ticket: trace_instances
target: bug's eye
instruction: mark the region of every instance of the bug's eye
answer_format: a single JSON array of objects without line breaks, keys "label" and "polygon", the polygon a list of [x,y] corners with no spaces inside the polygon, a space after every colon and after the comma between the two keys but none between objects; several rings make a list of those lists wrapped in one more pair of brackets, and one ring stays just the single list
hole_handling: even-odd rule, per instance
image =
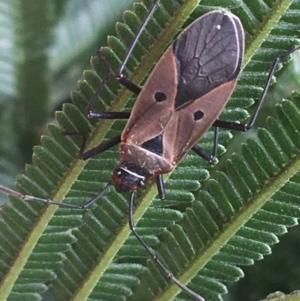
[{"label": "bug's eye", "polygon": [[165,93],[161,92],[156,92],[154,96],[154,97],[157,102],[161,102],[167,99],[167,97]]},{"label": "bug's eye", "polygon": [[142,180],[139,181],[139,185],[142,189],[143,188],[146,186],[144,181]]},{"label": "bug's eye", "polygon": [[122,175],[122,170],[120,169],[116,169],[114,172],[114,176],[120,178]]}]

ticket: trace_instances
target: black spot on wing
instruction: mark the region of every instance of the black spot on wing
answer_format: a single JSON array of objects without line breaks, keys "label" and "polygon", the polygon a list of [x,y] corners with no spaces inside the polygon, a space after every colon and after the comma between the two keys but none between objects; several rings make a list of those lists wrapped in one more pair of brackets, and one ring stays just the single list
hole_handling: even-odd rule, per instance
[{"label": "black spot on wing", "polygon": [[200,110],[199,110],[195,112],[194,113],[194,120],[196,121],[200,120],[204,117],[204,113]]},{"label": "black spot on wing", "polygon": [[161,92],[156,92],[154,96],[154,97],[157,102],[161,102],[167,99],[167,97],[165,93]]},{"label": "black spot on wing", "polygon": [[243,42],[244,44],[243,30],[239,20],[234,16],[217,11],[207,14],[196,20],[186,29],[180,34],[173,44],[173,51],[175,56],[178,75],[178,84],[177,95],[175,101],[175,108],[178,110],[222,84],[238,76],[238,74],[243,55]]}]

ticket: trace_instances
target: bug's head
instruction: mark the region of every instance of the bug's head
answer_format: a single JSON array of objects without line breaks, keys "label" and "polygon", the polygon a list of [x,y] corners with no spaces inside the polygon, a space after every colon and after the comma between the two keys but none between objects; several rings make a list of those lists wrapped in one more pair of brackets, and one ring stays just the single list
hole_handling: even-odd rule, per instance
[{"label": "bug's head", "polygon": [[139,188],[144,188],[145,186],[145,177],[141,176],[138,175],[132,172],[121,167],[118,168],[113,171],[112,181],[114,182],[115,186],[117,192],[124,192],[135,191]]}]

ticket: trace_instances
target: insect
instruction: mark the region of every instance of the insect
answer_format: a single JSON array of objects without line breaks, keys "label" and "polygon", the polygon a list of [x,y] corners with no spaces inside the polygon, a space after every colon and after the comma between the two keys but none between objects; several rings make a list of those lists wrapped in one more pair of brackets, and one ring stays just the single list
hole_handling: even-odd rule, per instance
[{"label": "insect", "polygon": [[[113,172],[112,178],[98,195],[82,206],[56,202],[18,193],[0,185],[0,190],[12,195],[20,197],[27,201],[35,201],[67,207],[82,209],[87,208],[103,195],[114,183],[117,192],[131,192],[129,204],[129,224],[132,232],[138,240],[171,281],[196,300],[203,301],[204,299],[179,281],[172,274],[156,256],[154,252],[150,249],[136,230],[133,215],[133,204],[135,193],[139,188],[145,187],[145,183],[148,179],[155,178],[159,195],[163,199],[165,195],[165,188],[162,175],[171,172],[188,151],[192,150],[207,161],[212,161],[217,153],[219,127],[241,131],[248,131],[254,124],[270,84],[274,72],[280,59],[295,51],[298,47],[293,47],[276,58],[271,68],[265,87],[252,116],[248,124],[241,124],[219,120],[218,116],[226,104],[236,84],[240,71],[244,53],[244,33],[242,25],[238,17],[228,12],[220,11],[212,11],[202,16],[196,20],[179,35],[158,61],[142,89],[123,76],[123,71],[132,52],[140,36],[158,5],[160,1],[156,0],[153,4],[132,43],[116,74],[116,79],[124,86],[138,95],[136,102],[131,112],[93,112],[93,105],[100,92],[107,82],[111,72],[107,63],[98,51],[98,56],[105,64],[107,72],[95,95],[88,106],[89,117],[103,119],[129,119],[121,134],[106,141],[92,149],[80,152],[80,157],[85,160],[110,148],[119,143],[120,164]],[[211,126],[215,126],[215,135],[213,153],[209,154],[196,144],[201,137]]]}]

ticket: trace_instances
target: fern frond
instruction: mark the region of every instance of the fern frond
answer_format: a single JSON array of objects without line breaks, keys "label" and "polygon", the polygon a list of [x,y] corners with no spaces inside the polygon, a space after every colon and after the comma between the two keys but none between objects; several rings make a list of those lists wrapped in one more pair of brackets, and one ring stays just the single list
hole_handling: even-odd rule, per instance
[{"label": "fern frond", "polygon": [[[221,300],[221,294],[226,293],[226,283],[236,281],[244,274],[239,266],[252,264],[270,252],[270,246],[277,242],[277,236],[296,224],[299,213],[297,209],[297,189],[291,192],[289,186],[298,187],[299,113],[297,102],[284,101],[278,108],[278,117],[268,119],[269,129],[258,130],[258,140],[249,140],[243,148],[243,155],[233,155],[226,165],[226,172],[219,171],[199,190],[200,182],[209,178],[208,166],[191,153],[183,160],[169,179],[167,201],[156,200],[156,187],[151,182],[137,201],[135,213],[138,231],[146,242],[181,281],[209,300]],[[1,211],[0,244],[1,280],[0,299],[25,297],[38,300],[42,291],[48,287],[56,300],[114,300],[190,300],[176,287],[167,281],[161,271],[148,257],[144,249],[131,235],[128,225],[128,196],[117,194],[113,189],[84,214],[80,211],[28,203],[13,197],[11,204],[3,206]],[[53,199],[75,204],[82,204],[99,192],[111,176],[111,172],[117,164],[116,148],[83,162],[76,157],[80,146],[80,139],[63,136],[59,127],[51,124],[48,136],[42,138],[42,145],[34,148],[33,165],[27,166],[27,174],[18,178],[17,188],[24,193],[46,198],[50,195]],[[297,13],[300,1],[296,0],[267,3],[260,1],[255,6],[239,1],[230,1],[230,7],[240,18],[248,34],[244,70],[229,105],[222,115],[222,119],[244,121],[248,116],[247,108],[259,97],[273,57],[297,42],[297,18],[290,17]],[[126,72],[136,84],[142,83],[159,57],[170,43],[181,26],[203,12],[220,6],[220,1],[202,1],[200,6],[190,15],[199,1],[177,1],[163,0],[129,61]],[[93,71],[85,71],[85,80],[80,83],[80,90],[72,94],[73,104],[66,104],[62,112],[57,112],[57,120],[64,130],[91,133],[87,148],[95,146],[101,141],[120,133],[125,123],[119,122],[90,120],[86,118],[86,107],[104,75],[104,70],[97,58],[92,58]],[[133,12],[126,12],[124,22],[117,25],[118,37],[109,37],[108,46],[100,49],[114,71],[118,67],[131,40],[152,2],[144,0],[144,4],[136,4]],[[112,78],[98,100],[97,109],[121,110],[131,108],[133,103],[130,92],[122,89]],[[208,132],[199,143],[207,149],[212,148],[212,133]],[[228,131],[222,131],[220,139],[224,145],[220,147],[220,152],[225,151],[225,146],[232,136]],[[281,198],[287,189],[289,198]],[[228,5],[222,2],[224,10]],[[284,45],[281,40],[286,37]]]}]

